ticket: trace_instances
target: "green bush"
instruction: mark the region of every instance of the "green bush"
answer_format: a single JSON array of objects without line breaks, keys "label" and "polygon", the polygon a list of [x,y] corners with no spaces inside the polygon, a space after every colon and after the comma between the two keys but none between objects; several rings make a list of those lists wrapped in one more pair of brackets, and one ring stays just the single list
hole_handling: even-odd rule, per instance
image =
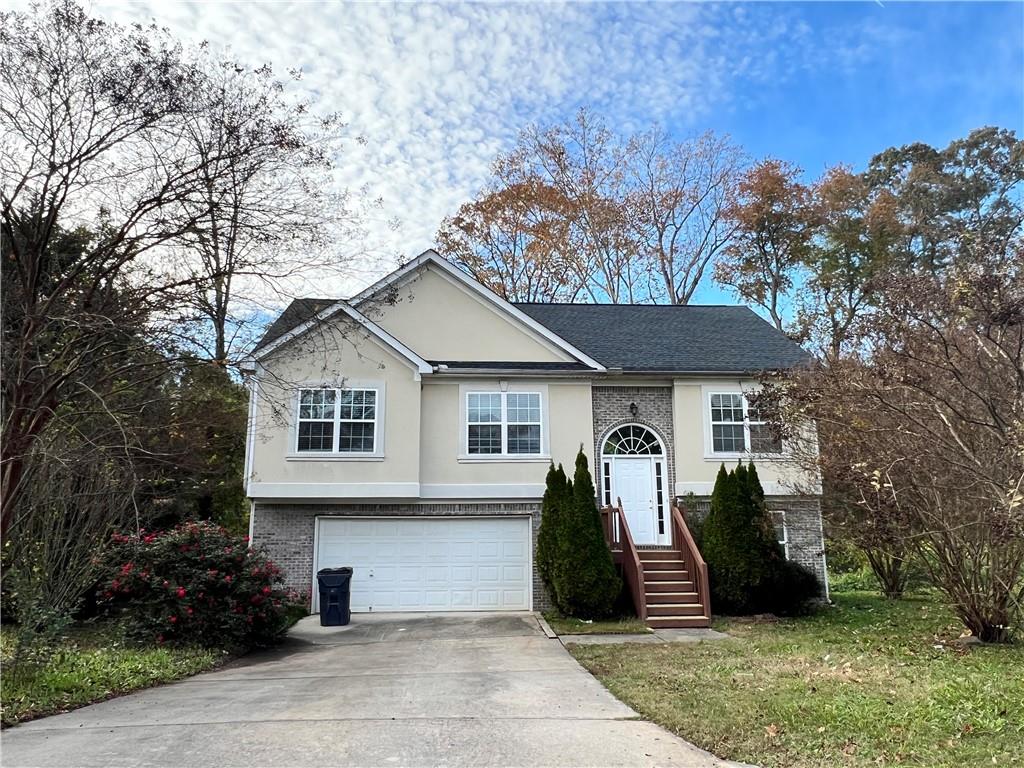
[{"label": "green bush", "polygon": [[561,464],[557,468],[551,463],[546,478],[546,487],[542,502],[542,512],[540,528],[538,532],[536,559],[537,569],[549,593],[554,597],[554,570],[557,559],[559,543],[557,533],[560,526],[561,511],[565,504],[565,499],[568,494],[567,479]]},{"label": "green bush", "polygon": [[711,510],[702,526],[702,551],[708,566],[713,610],[718,613],[737,614],[768,612],[789,615],[806,612],[821,593],[821,587],[814,574],[798,564],[786,560],[784,552],[776,537],[755,466],[739,464],[734,470],[727,472],[723,464],[720,468],[711,500]]},{"label": "green bush", "polygon": [[596,495],[586,456],[581,448],[576,459],[571,498],[567,495],[559,516],[557,559],[554,565],[555,600],[563,615],[590,620],[611,615],[622,587],[621,580],[616,572],[604,534],[599,512],[596,503]]},{"label": "green bush", "polygon": [[104,609],[121,616],[127,636],[160,643],[196,644],[211,647],[243,648],[270,644],[289,625],[292,604],[298,597],[281,589],[281,572],[261,551],[249,549],[247,540],[207,521],[183,523],[164,533],[115,534],[106,562],[108,572],[103,584],[101,598]]},{"label": "green bush", "polygon": [[775,563],[769,578],[767,589],[760,601],[759,609],[783,616],[797,616],[811,614],[818,606],[818,602],[822,596],[822,587],[816,575],[810,570],[797,562],[784,559]]}]

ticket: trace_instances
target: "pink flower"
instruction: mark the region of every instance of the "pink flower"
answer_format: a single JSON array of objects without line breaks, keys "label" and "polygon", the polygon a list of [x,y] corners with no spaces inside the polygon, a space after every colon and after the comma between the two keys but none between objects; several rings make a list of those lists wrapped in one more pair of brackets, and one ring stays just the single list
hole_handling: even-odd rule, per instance
[{"label": "pink flower", "polygon": [[179,587],[176,593],[178,598],[184,598],[186,595],[186,591],[184,587]]},{"label": "pink flower", "polygon": [[178,617],[174,615],[169,616],[169,621],[172,625],[173,624],[177,623]]}]

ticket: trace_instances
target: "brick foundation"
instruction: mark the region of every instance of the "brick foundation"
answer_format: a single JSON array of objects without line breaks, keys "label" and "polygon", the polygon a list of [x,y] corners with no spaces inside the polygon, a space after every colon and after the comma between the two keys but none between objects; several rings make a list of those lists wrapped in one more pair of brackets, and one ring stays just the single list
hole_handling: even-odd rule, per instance
[{"label": "brick foundation", "polygon": [[[305,598],[310,594],[313,572],[315,517],[320,516],[367,516],[396,517],[490,516],[531,515],[534,552],[540,524],[541,511],[539,502],[479,503],[461,502],[411,504],[290,504],[257,502],[254,509],[253,534],[253,545],[263,547],[284,572],[286,586],[295,590]],[[532,563],[533,610],[547,610],[551,605],[534,563]]]}]

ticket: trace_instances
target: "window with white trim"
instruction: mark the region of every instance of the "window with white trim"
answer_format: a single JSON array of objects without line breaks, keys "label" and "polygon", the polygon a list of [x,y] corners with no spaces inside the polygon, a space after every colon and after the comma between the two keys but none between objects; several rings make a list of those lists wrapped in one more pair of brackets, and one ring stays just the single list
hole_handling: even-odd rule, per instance
[{"label": "window with white trim", "polygon": [[322,389],[303,389],[299,390],[296,451],[302,453],[371,454],[376,452],[378,429],[378,389]]},{"label": "window with white trim", "polygon": [[747,397],[739,393],[712,393],[710,397],[710,414],[712,453],[739,453],[766,454],[782,452],[781,442],[773,435],[770,425],[766,424],[759,410],[748,402]]},{"label": "window with white trim", "polygon": [[540,392],[469,392],[466,399],[467,453],[474,456],[529,455],[540,455],[542,451],[542,413]]},{"label": "window with white trim", "polygon": [[789,557],[788,529],[786,523],[786,512],[778,510],[770,513],[777,540],[784,552],[787,560]]}]

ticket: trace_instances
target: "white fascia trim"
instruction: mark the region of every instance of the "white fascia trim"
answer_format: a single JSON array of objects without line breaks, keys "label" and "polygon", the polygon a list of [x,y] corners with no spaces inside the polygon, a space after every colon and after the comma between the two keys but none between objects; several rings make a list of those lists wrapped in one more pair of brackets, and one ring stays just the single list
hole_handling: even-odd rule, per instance
[{"label": "white fascia trim", "polygon": [[545,490],[544,484],[518,483],[520,484],[422,484],[420,496],[425,499],[541,499]]},{"label": "white fascia trim", "polygon": [[372,335],[407,361],[416,369],[418,374],[430,374],[433,370],[432,365],[408,347],[346,302],[339,300],[312,318],[293,329],[259,351],[256,361],[264,359],[275,350],[311,329],[316,325],[325,321],[338,312],[343,312]]},{"label": "white fascia trim", "polygon": [[248,376],[249,398],[247,420],[247,431],[244,461],[244,481],[247,495],[251,497],[250,488],[254,461],[257,405],[259,390],[259,376],[262,368],[254,362],[251,371]]},{"label": "white fascia trim", "polygon": [[429,249],[350,299],[351,303],[357,305],[400,280],[423,265],[429,263],[439,268],[442,272],[487,301],[558,348],[597,371],[605,372],[606,367],[523,312],[484,286],[440,256],[436,251]]},{"label": "white fascia trim", "polygon": [[415,482],[383,483],[269,483],[250,483],[249,494],[251,498],[274,499],[335,499],[352,498],[356,499],[373,498],[418,498],[421,484]]},{"label": "white fascia trim", "polygon": [[[715,482],[675,482],[675,496],[681,496],[690,493],[700,496],[710,496],[714,488]],[[786,484],[774,481],[766,481],[761,484],[767,496],[798,496],[802,494]]]}]

